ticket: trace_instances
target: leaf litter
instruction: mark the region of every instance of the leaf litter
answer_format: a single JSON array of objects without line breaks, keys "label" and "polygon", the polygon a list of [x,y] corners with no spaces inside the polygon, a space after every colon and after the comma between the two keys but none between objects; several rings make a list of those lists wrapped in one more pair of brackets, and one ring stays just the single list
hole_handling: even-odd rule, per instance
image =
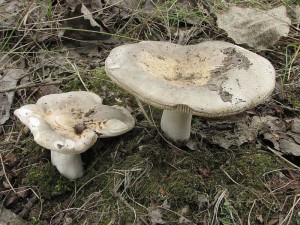
[{"label": "leaf litter", "polygon": [[270,146],[271,147],[279,151],[283,154],[288,155],[300,156],[300,131],[299,129],[300,119],[297,118],[293,119],[283,119],[272,116],[242,116],[235,119],[221,122],[217,121],[210,121],[205,124],[201,123],[201,122],[193,124],[193,128],[192,132],[195,134],[199,134],[202,138],[212,144],[216,144],[223,148],[228,149],[234,146],[239,147],[247,143],[264,143],[267,141]]},{"label": "leaf litter", "polygon": [[[20,79],[26,75],[26,70],[22,68],[18,68],[18,66],[16,65],[12,65],[12,60],[14,59],[10,59],[7,55],[3,54],[0,53],[0,107],[0,125],[3,125],[10,117],[10,111],[12,103],[13,103],[15,92],[14,88],[16,88],[17,84]],[[3,90],[8,90],[11,89],[11,91],[5,91]]]},{"label": "leaf litter", "polygon": [[[18,146],[22,149],[22,160],[12,163],[8,154],[4,154],[6,171],[14,185],[19,188],[26,184],[37,186],[41,190],[45,208],[40,218],[43,222],[56,221],[52,224],[83,222],[84,219],[94,221],[93,214],[106,218],[103,214],[110,215],[108,210],[123,209],[130,222],[132,213],[120,199],[114,204],[108,189],[115,183],[122,183],[123,177],[113,171],[113,176],[104,176],[100,179],[92,178],[99,175],[99,170],[105,173],[115,166],[122,165],[127,161],[132,164],[127,164],[118,171],[125,174],[123,184],[128,184],[128,189],[118,185],[123,198],[136,208],[138,215],[140,211],[152,224],[174,222],[188,224],[192,221],[208,221],[210,211],[214,216],[221,216],[225,222],[230,220],[230,212],[240,204],[239,199],[231,200],[243,190],[240,185],[237,193],[232,190],[233,184],[224,179],[224,173],[219,177],[219,167],[232,168],[226,164],[234,163],[241,154],[248,153],[242,148],[254,146],[261,150],[262,145],[267,145],[284,154],[296,156],[299,152],[299,115],[292,110],[284,110],[281,117],[274,114],[245,113],[233,119],[220,121],[207,120],[193,123],[193,134],[186,147],[192,150],[185,153],[171,152],[164,152],[169,148],[167,144],[161,146],[153,145],[152,141],[161,144],[161,140],[154,129],[143,121],[143,116],[138,117],[138,125],[135,132],[117,140],[102,141],[99,146],[106,146],[109,150],[92,149],[85,158],[90,172],[78,184],[84,189],[92,191],[92,193],[84,194],[79,190],[74,192],[78,198],[73,205],[66,206],[72,197],[69,192],[73,184],[67,185],[51,171],[51,165],[44,162],[50,157],[44,154],[30,157],[38,146],[25,142],[30,140],[28,134],[18,134],[21,142]],[[133,23],[135,28],[144,23],[140,16],[150,15],[158,9],[165,11],[163,1],[146,1],[145,5],[137,1],[99,1],[67,1],[62,7],[53,7],[52,15],[47,14],[49,9],[43,5],[37,10],[33,7],[25,13],[26,17],[18,32],[26,30],[36,34],[30,38],[39,43],[47,53],[51,42],[57,38],[63,40],[58,54],[41,54],[35,58],[31,57],[26,63],[30,68],[30,79],[22,82],[50,83],[60,78],[71,77],[75,73],[74,68],[79,67],[78,72],[83,81],[70,81],[67,85],[77,90],[82,88],[83,82],[96,86],[97,79],[93,80],[96,75],[90,69],[102,65],[108,50],[125,41],[116,39],[115,43],[110,36],[124,26]],[[178,23],[172,23],[164,30],[163,23],[156,19],[143,25],[153,34],[158,31],[160,40],[170,40],[176,42],[179,37],[175,32],[183,31],[189,35],[181,43],[195,43],[208,38],[219,38],[220,34],[214,30],[212,23],[200,13],[197,20],[186,13]],[[147,192],[146,197],[136,194],[152,188],[149,181],[141,190],[134,189],[144,182],[141,177],[132,183],[134,176],[127,167],[130,165],[135,168],[139,161],[135,161],[136,151],[144,157],[142,162],[148,162],[152,170],[162,168],[154,177],[158,177],[159,185],[154,192]],[[265,174],[265,184],[275,193],[283,196],[292,189],[297,194],[296,182],[290,185],[291,180],[299,180],[299,174],[292,170],[283,170]],[[16,203],[11,208],[27,219],[40,213],[34,194],[30,191],[27,202],[20,196],[12,193],[6,196],[9,201]],[[59,92],[65,84],[61,83],[60,87],[49,85],[42,87],[26,88],[17,95],[18,104],[32,99],[34,100],[45,94]],[[169,15],[179,15],[181,4],[188,4],[184,7],[190,11],[195,7],[202,10],[199,4],[193,5],[195,1],[179,1],[167,7]],[[106,100],[120,91],[110,90],[110,84],[104,83],[92,89],[101,92]],[[265,36],[255,33],[260,39],[254,41],[259,44],[255,48],[270,48],[274,45],[264,45]],[[230,191],[226,198],[213,199],[226,184]],[[13,9],[0,8],[4,12],[8,9],[18,13],[25,8],[19,1],[9,1],[17,6]],[[253,217],[263,216],[260,220],[264,222],[272,220],[258,207]],[[251,180],[250,175],[245,171],[237,167],[237,174],[231,175],[233,180],[238,178],[239,173],[243,173],[244,178]],[[260,158],[260,154],[255,152],[246,157],[247,168],[251,168],[253,156]],[[14,26],[18,21],[19,15],[6,20],[4,26]],[[201,160],[184,163],[191,151],[195,158],[202,154]],[[149,207],[149,201],[156,198],[161,203],[159,207]],[[175,190],[175,181],[179,182],[185,180],[182,190]],[[1,174],[3,190],[11,189]],[[227,160],[217,159],[225,149],[226,148]],[[229,197],[231,209],[220,211],[217,206],[224,210]],[[27,160],[38,164],[40,168],[31,167],[26,162]],[[52,191],[39,182],[42,180],[50,186],[54,184]],[[124,104],[123,96],[117,95],[118,104]],[[10,136],[18,135],[6,129],[4,133]],[[145,210],[141,210],[136,202],[145,204]],[[203,188],[198,188],[211,183],[214,178],[219,181]],[[155,179],[146,172],[144,179]],[[199,218],[192,217],[190,213],[196,211]],[[46,28],[54,28],[49,32],[39,32]],[[167,185],[163,177],[166,173],[169,177]],[[171,169],[184,171],[182,176]],[[143,39],[147,33],[141,32],[139,38]],[[291,83],[296,91],[299,86],[295,83]],[[89,187],[89,182],[96,184],[95,188]],[[68,207],[79,206],[83,211]],[[292,67],[293,71],[298,64],[296,60]],[[26,173],[34,176],[30,179],[23,173]],[[162,188],[165,192],[162,197],[159,192]],[[60,30],[64,25],[70,29]],[[56,21],[57,15],[64,16]],[[50,17],[55,23],[47,22]],[[297,72],[290,75],[295,79]],[[7,17],[15,14],[1,14]],[[135,143],[131,144],[129,140],[133,138]],[[25,176],[25,182],[18,181]],[[85,41],[86,45],[75,41]],[[20,152],[14,151],[19,158]],[[165,206],[166,198],[170,203]],[[236,152],[232,156],[227,152]],[[136,105],[131,105],[136,112]],[[120,215],[120,222],[125,215]],[[61,211],[63,207],[68,213]],[[100,80],[108,79],[101,76]],[[100,213],[101,206],[105,209]],[[265,26],[261,20],[259,24]],[[192,31],[194,36],[188,34]],[[158,185],[152,180],[154,186]],[[48,212],[48,207],[53,207]],[[132,31],[131,35],[137,35]],[[246,34],[253,32],[248,30]],[[15,80],[16,84],[21,81]],[[188,192],[191,188],[192,194]],[[84,200],[83,196],[89,198]],[[167,16],[161,19],[166,20]],[[134,16],[134,20],[129,19]]]},{"label": "leaf litter", "polygon": [[286,6],[281,6],[265,11],[257,9],[237,7],[238,6],[232,6],[226,11],[217,13],[217,23],[219,27],[225,30],[228,34],[228,36],[232,38],[236,44],[246,44],[251,47],[261,50],[267,49],[273,46],[281,37],[285,37],[288,35],[291,23],[291,19],[287,15]]}]

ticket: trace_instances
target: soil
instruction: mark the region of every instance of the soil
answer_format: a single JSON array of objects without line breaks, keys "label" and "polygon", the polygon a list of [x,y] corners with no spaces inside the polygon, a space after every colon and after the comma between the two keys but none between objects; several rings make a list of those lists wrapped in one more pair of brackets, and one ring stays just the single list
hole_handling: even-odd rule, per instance
[{"label": "soil", "polygon": [[[185,32],[183,44],[194,44],[209,39],[233,42],[224,31],[216,27],[214,10],[225,10],[228,4],[209,1],[195,10],[190,9],[192,1],[166,1],[163,9],[169,8],[169,12],[133,10],[124,5],[108,5],[107,9],[94,12],[95,22],[102,25],[100,34],[105,29],[104,37],[91,40],[82,35],[91,23],[86,14],[67,1],[53,1],[49,6],[37,1],[38,10],[29,10],[31,6],[15,0],[15,7],[23,18],[22,23],[12,16],[11,22],[20,25],[19,30],[10,23],[0,34],[2,52],[10,59],[5,65],[0,63],[2,77],[7,69],[20,68],[27,75],[18,81],[8,120],[0,126],[0,195],[2,206],[22,218],[22,224],[125,224],[254,224],[300,224],[300,158],[295,152],[287,152],[280,144],[281,139],[299,146],[298,121],[300,117],[300,80],[299,25],[293,24],[288,37],[283,37],[270,50],[260,51],[244,46],[268,59],[276,69],[277,81],[275,91],[265,103],[238,115],[216,120],[193,116],[191,138],[183,143],[175,143],[165,137],[159,126],[162,110],[145,105],[139,106],[134,97],[114,84],[106,75],[104,68],[105,59],[111,50],[118,45],[145,40],[153,40],[179,42],[178,32]],[[101,96],[104,104],[122,106],[128,109],[136,120],[136,126],[129,133],[113,138],[99,139],[93,147],[81,155],[85,169],[84,175],[76,180],[69,180],[62,176],[51,163],[50,151],[36,144],[30,131],[14,116],[13,111],[25,104],[34,104],[42,95],[79,90],[89,90]],[[272,7],[283,4],[282,1],[258,1],[252,4],[230,2],[247,7]],[[77,37],[59,36],[61,23],[73,27]],[[69,15],[76,16],[76,23],[67,23]],[[90,11],[96,11],[92,3],[85,3]],[[76,33],[77,22],[82,32]],[[231,98],[224,93],[224,102]],[[294,6],[287,2],[286,6],[290,9]],[[7,2],[0,6],[0,12]],[[94,25],[92,32],[98,32]]]}]

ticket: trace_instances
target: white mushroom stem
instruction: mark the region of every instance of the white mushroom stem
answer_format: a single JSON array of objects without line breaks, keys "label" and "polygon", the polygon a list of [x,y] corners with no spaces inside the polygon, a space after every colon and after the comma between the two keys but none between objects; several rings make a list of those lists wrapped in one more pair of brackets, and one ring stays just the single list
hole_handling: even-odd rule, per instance
[{"label": "white mushroom stem", "polygon": [[51,150],[51,161],[54,166],[56,166],[57,170],[63,175],[68,178],[72,180],[82,176],[84,171],[84,169],[82,163],[80,154],[66,154],[58,153],[57,151]]},{"label": "white mushroom stem", "polygon": [[190,137],[191,125],[192,114],[178,111],[174,110],[164,110],[162,115],[161,122],[161,128],[168,137],[175,141],[182,141],[186,140]]}]

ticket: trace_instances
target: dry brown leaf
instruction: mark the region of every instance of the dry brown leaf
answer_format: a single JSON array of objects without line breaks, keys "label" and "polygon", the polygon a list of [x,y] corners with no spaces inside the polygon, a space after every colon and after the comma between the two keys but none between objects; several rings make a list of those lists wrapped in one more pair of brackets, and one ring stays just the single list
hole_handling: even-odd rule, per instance
[{"label": "dry brown leaf", "polygon": [[83,4],[81,6],[81,13],[82,13],[85,20],[89,20],[89,21],[91,25],[91,26],[96,27],[100,27],[101,29],[101,27],[94,19],[92,14],[87,7]]},{"label": "dry brown leaf", "polygon": [[[90,4],[84,5],[86,4],[76,4],[76,2],[70,1],[68,3],[69,7],[73,10],[69,12],[67,16],[69,19],[65,22],[65,26],[73,28],[60,33],[61,37],[65,37],[70,38],[74,40],[94,41],[101,40],[106,40],[110,38],[110,35],[105,34],[109,32],[101,20],[97,15],[99,15],[91,13],[96,11],[89,8]],[[102,9],[97,9],[98,11]],[[97,18],[99,19],[96,21]]]},{"label": "dry brown leaf", "polygon": [[16,0],[7,1],[9,0],[4,0],[0,2],[0,25],[3,29],[3,27],[8,27],[15,26],[20,18],[19,19],[18,15],[23,5],[22,1]]},{"label": "dry brown leaf", "polygon": [[294,21],[297,25],[298,24],[300,23],[300,6],[298,5],[296,5],[294,9]]},{"label": "dry brown leaf", "polygon": [[0,224],[13,224],[18,225],[29,224],[26,221],[21,218],[11,211],[2,207],[1,206],[0,217]]},{"label": "dry brown leaf", "polygon": [[[198,134],[209,143],[216,144],[223,148],[228,149],[232,146],[241,146],[242,144],[251,142],[254,143],[257,141],[270,145],[270,146],[283,154],[290,155],[300,156],[300,119],[297,118],[286,120],[277,117],[269,116],[265,116],[261,117],[257,116],[249,117],[244,116],[230,121],[224,121],[220,123],[219,121],[212,121],[208,122],[208,125],[198,124],[194,124],[192,132]],[[191,146],[196,149],[198,146],[194,145],[197,147]],[[231,124],[235,126],[228,126]]]},{"label": "dry brown leaf", "polygon": [[293,122],[291,127],[291,131],[295,133],[299,133],[300,135],[300,119],[296,118],[293,120]]},{"label": "dry brown leaf", "polygon": [[280,145],[280,149],[282,153],[288,154],[291,155],[289,154],[296,156],[300,156],[300,145],[296,143],[291,139],[282,139],[279,141]]},{"label": "dry brown leaf", "polygon": [[234,6],[225,11],[227,12],[217,13],[217,23],[220,28],[224,29],[233,40],[238,44],[246,44],[259,50],[267,49],[272,46],[283,36],[287,36],[289,32],[289,28],[291,24],[291,19],[287,15],[285,6],[281,6],[267,11],[263,11],[258,9],[244,8]]},{"label": "dry brown leaf", "polygon": [[[11,89],[15,88],[18,80],[22,77],[24,71],[20,69],[7,69],[3,71],[5,75],[1,76],[0,74],[0,90]],[[9,119],[10,115],[11,104],[12,104],[15,92],[16,91],[6,91],[8,92],[4,92],[0,93],[0,122],[1,126],[3,124]]]}]

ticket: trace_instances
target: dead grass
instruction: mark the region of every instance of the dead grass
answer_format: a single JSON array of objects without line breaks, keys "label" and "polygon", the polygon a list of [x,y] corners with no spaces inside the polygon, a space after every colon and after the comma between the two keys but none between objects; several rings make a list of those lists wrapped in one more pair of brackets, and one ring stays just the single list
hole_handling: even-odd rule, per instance
[{"label": "dead grass", "polygon": [[[0,128],[0,156],[2,166],[0,196],[4,205],[24,188],[31,190],[26,198],[18,197],[15,204],[9,206],[15,213],[20,213],[27,202],[35,196],[39,199],[32,205],[30,214],[25,217],[31,224],[150,224],[162,220],[170,224],[271,224],[300,224],[299,191],[300,172],[260,145],[250,144],[227,151],[194,135],[191,140],[201,144],[201,149],[191,150],[186,146],[176,147],[162,136],[157,126],[160,116],[161,110],[144,108],[148,116],[148,122],[132,96],[117,88],[106,76],[103,69],[103,63],[109,51],[117,45],[142,40],[170,41],[182,44],[193,44],[207,39],[232,41],[216,26],[215,15],[216,10],[224,10],[232,4],[265,9],[284,4],[288,6],[292,1],[209,1],[203,4],[199,3],[192,7],[179,1],[164,1],[154,5],[154,9],[147,11],[140,9],[111,14],[111,6],[97,12],[104,25],[112,32],[70,28],[65,25],[71,19],[62,17],[66,8],[35,2],[19,7],[18,19],[11,17],[12,23],[1,31],[1,54],[11,58],[5,64],[0,63],[0,68],[21,68],[27,75],[16,88],[17,92],[11,111],[22,105],[35,102],[39,96],[52,91],[53,85],[64,91],[79,90],[88,90],[98,94],[104,98],[105,104],[118,104],[130,108],[138,123],[132,132],[113,139],[99,141],[93,148],[83,154],[86,170],[85,175],[76,181],[69,181],[59,175],[49,161],[50,157],[49,152],[35,144],[32,137],[11,112],[11,119]],[[293,29],[288,38],[282,38],[273,49],[258,53],[269,59],[276,68],[279,87],[266,111],[278,107],[281,116],[292,117],[299,117],[300,104],[299,79],[299,30]],[[91,34],[112,36],[112,39],[103,41],[60,35],[65,30]],[[84,16],[75,16],[80,19]]]}]

